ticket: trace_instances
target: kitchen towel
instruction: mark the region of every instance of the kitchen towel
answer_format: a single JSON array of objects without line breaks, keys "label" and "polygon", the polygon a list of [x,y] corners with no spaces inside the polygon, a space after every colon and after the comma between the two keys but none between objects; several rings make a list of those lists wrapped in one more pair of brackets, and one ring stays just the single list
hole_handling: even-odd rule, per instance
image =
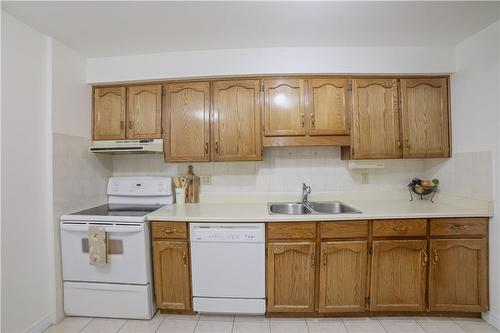
[{"label": "kitchen towel", "polygon": [[107,263],[107,254],[106,233],[104,227],[96,226],[91,226],[88,228],[89,246],[89,254],[90,264],[97,267],[101,267]]}]

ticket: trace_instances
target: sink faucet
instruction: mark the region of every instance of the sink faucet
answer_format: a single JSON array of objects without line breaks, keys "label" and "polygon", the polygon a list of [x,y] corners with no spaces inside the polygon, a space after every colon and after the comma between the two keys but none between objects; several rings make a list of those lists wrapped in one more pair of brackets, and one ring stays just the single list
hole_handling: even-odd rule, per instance
[{"label": "sink faucet", "polygon": [[301,201],[304,202],[304,203],[308,201],[308,196],[311,192],[311,187],[306,185],[304,182],[302,185],[302,192]]}]

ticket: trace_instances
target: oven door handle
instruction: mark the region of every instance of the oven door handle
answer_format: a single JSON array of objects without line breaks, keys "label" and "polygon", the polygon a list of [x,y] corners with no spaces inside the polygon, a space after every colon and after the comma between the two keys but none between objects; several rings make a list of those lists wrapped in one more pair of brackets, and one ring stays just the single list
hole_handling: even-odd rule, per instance
[{"label": "oven door handle", "polygon": [[145,229],[141,226],[120,226],[98,225],[71,225],[63,224],[61,227],[62,230],[69,231],[75,231],[86,232],[90,226],[100,226],[104,227],[106,232],[110,232],[117,233],[115,232],[124,233],[134,233],[143,231]]}]

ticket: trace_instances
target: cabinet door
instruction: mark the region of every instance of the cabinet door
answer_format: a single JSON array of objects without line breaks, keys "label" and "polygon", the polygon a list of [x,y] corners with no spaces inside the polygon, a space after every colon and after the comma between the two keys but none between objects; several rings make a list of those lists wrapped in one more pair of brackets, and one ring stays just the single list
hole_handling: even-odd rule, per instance
[{"label": "cabinet door", "polygon": [[191,161],[210,161],[210,155],[209,149],[210,119],[209,113],[210,109],[209,82],[198,82],[196,83],[189,83],[169,84],[165,85],[165,101],[164,105],[165,113],[165,139],[164,141],[166,161],[174,162]]},{"label": "cabinet door", "polygon": [[310,312],[314,311],[314,292],[315,270],[315,243],[311,242],[283,243],[273,243],[268,243],[268,260],[267,264],[268,312]]},{"label": "cabinet door", "polygon": [[158,139],[162,137],[161,124],[161,85],[146,85],[142,86],[132,86],[128,87],[127,122],[127,139]]},{"label": "cabinet door", "polygon": [[479,312],[487,310],[487,287],[486,240],[482,239],[436,239],[431,241],[430,246],[430,254],[431,260],[429,282],[429,300],[430,310],[435,311]]},{"label": "cabinet door", "polygon": [[449,129],[448,93],[447,82],[447,78],[424,78],[422,79],[401,79],[402,116],[403,144],[403,156],[408,158],[423,157],[449,157],[450,146]]},{"label": "cabinet door", "polygon": [[304,80],[300,79],[278,79],[274,80],[264,80],[264,113],[265,117],[264,136],[302,136],[306,134],[305,127],[306,126],[304,98],[305,95]]},{"label": "cabinet door", "polygon": [[191,293],[190,282],[188,245],[187,241],[153,241],[153,257],[156,304],[161,309],[191,310]]},{"label": "cabinet door", "polygon": [[348,109],[349,99],[347,98],[349,81],[348,79],[312,79],[308,81],[308,102],[310,117],[310,135],[349,135],[349,124]]},{"label": "cabinet door", "polygon": [[213,141],[214,161],[221,161],[250,160],[261,160],[261,154],[262,146],[261,139],[262,135],[261,131],[260,114],[260,84],[259,80],[242,80],[238,81],[221,81],[213,83]]},{"label": "cabinet door", "polygon": [[351,132],[352,140],[352,146],[351,151],[353,159],[401,158],[398,104],[398,97],[397,80],[393,79],[354,79],[352,84],[353,88],[353,120]]},{"label": "cabinet door", "polygon": [[321,245],[321,258],[319,288],[319,312],[351,312],[364,311],[365,307],[367,264],[367,241],[339,241],[335,242],[323,242]]},{"label": "cabinet door", "polygon": [[373,241],[373,246],[370,303],[370,311],[423,311],[425,308],[425,286],[427,259],[426,240],[392,240],[390,241]]},{"label": "cabinet door", "polygon": [[94,88],[93,131],[93,136],[94,140],[118,140],[126,138],[125,123],[126,91],[126,87],[106,87],[102,88]]}]

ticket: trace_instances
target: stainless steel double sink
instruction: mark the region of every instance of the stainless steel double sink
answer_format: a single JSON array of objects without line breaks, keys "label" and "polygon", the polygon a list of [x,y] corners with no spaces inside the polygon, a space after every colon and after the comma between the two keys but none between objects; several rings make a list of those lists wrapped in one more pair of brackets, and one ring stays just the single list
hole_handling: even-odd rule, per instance
[{"label": "stainless steel double sink", "polygon": [[320,201],[314,202],[274,202],[268,203],[268,210],[269,214],[274,215],[278,214],[285,215],[295,215],[318,214],[335,214],[356,213],[360,213],[362,212],[339,201]]}]

